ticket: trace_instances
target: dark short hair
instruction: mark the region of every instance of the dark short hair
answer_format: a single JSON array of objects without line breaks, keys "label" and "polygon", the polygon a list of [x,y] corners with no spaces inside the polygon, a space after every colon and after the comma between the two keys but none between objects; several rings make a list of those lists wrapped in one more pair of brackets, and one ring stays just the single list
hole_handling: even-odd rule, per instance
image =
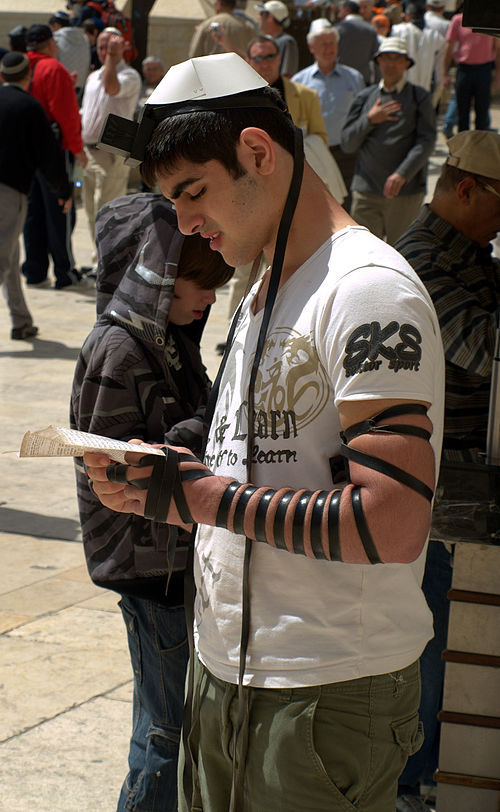
[{"label": "dark short hair", "polygon": [[46,25],[36,24],[32,24],[28,30],[26,36],[26,42],[28,49],[36,51],[45,46],[53,37],[50,27]]},{"label": "dark short hair", "polygon": [[192,163],[202,164],[212,160],[218,160],[235,179],[243,176],[244,171],[238,160],[236,150],[242,130],[248,127],[257,127],[267,132],[271,138],[290,153],[294,155],[294,126],[286,110],[286,105],[277,92],[269,87],[264,87],[261,92],[272,97],[276,107],[248,107],[188,113],[169,117],[158,123],[145,150],[145,157],[141,167],[141,173],[146,185],[154,186],[158,174],[167,173],[175,167],[180,160],[186,160]]},{"label": "dark short hair", "polygon": [[94,20],[92,19],[87,19],[82,22],[81,28],[86,32],[91,34],[98,33],[99,29]]},{"label": "dark short hair", "polygon": [[456,188],[459,183],[466,178],[471,177],[480,184],[496,182],[493,179],[455,167],[445,162],[441,169],[441,172],[436,184],[435,190],[435,194],[442,192],[449,192]]},{"label": "dark short hair", "polygon": [[8,33],[10,45],[12,51],[22,52],[26,52],[27,47],[26,42],[27,27],[20,25],[18,25]]},{"label": "dark short hair", "polygon": [[252,38],[249,43],[247,49],[247,56],[250,57],[250,52],[253,45],[257,43],[271,43],[276,48],[276,52],[279,53],[279,48],[277,43],[275,39],[271,36],[264,34],[259,34]]},{"label": "dark short hair", "polygon": [[196,282],[199,287],[209,290],[218,288],[227,283],[234,273],[234,267],[227,265],[220,253],[209,248],[209,241],[198,234],[194,234],[185,237],[182,245],[178,268],[178,277]]}]

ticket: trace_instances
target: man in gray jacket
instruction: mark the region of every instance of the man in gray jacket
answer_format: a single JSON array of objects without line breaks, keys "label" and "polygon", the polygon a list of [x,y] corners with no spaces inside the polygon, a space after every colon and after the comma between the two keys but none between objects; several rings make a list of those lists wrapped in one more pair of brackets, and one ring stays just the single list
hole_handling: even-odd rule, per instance
[{"label": "man in gray jacket", "polygon": [[366,85],[372,84],[375,77],[374,60],[378,47],[378,38],[374,27],[361,17],[359,4],[353,0],[342,0],[339,10],[343,18],[336,28],[339,34],[339,40],[338,59],[339,63],[349,66],[359,71],[362,75]]},{"label": "man in gray jacket", "polygon": [[416,216],[423,202],[426,185],[427,163],[435,141],[436,128],[431,96],[427,91],[406,81],[405,72],[414,62],[408,57],[407,46],[401,38],[389,37],[381,44],[377,56],[382,78],[379,84],[364,89],[354,99],[342,132],[341,147],[346,153],[359,152],[351,188],[353,201],[350,213],[358,223],[367,227],[376,235],[392,244],[401,235]]}]

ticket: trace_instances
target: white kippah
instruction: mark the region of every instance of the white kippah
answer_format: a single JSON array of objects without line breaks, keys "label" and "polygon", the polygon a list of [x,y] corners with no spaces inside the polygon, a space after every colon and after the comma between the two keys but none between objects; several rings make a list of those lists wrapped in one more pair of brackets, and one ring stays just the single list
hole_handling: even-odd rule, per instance
[{"label": "white kippah", "polygon": [[221,98],[253,90],[260,90],[269,84],[246,62],[233,52],[193,58],[171,67],[148,99],[146,106],[155,105],[173,104],[185,101]]}]

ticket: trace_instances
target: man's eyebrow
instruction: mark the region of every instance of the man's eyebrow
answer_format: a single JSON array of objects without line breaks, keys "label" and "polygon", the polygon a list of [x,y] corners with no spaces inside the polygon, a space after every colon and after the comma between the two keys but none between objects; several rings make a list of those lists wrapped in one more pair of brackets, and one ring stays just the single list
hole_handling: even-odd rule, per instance
[{"label": "man's eyebrow", "polygon": [[200,179],[199,177],[192,177],[184,180],[185,181],[180,182],[175,186],[171,195],[169,199],[174,200],[178,199],[183,191],[189,186]]}]

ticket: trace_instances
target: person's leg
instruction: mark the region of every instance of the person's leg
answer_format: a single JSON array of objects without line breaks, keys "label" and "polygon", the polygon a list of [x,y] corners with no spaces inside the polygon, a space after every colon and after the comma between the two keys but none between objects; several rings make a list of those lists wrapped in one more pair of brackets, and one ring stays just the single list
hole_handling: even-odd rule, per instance
[{"label": "person's leg", "polygon": [[71,211],[64,214],[57,196],[44,177],[40,175],[39,180],[41,194],[44,202],[46,224],[48,253],[52,256],[56,288],[62,288],[72,283],[69,273],[74,270],[75,263],[72,251],[71,237],[72,227]]},{"label": "person's leg", "polygon": [[22,287],[19,260],[19,238],[25,221],[27,208],[27,196],[10,187],[0,183],[0,282],[2,286],[3,294],[8,306],[13,330],[20,328],[33,326],[33,320],[25,299]]},{"label": "person's leg", "polygon": [[87,158],[87,164],[84,169],[83,173],[82,188],[82,196],[92,243],[95,246],[95,218],[96,210],[95,203],[96,191],[99,180],[99,176],[102,171],[100,167],[94,159],[95,150],[86,147],[85,151]]},{"label": "person's leg", "polygon": [[[326,812],[355,809],[359,812],[394,812],[398,778],[409,754],[415,752],[422,739],[417,713],[420,696],[418,663],[398,672],[330,685],[291,689],[250,689],[248,735],[244,766],[244,776],[240,776],[245,812]],[[199,720],[189,740],[193,751],[200,797],[191,805],[182,797],[179,809],[183,812],[193,809],[214,812],[229,808],[235,730],[238,720],[237,687],[218,680],[203,668],[198,690]]]},{"label": "person's leg", "polygon": [[381,196],[352,191],[352,198],[351,215],[358,224],[366,227],[376,236],[382,239],[385,235],[384,230],[384,219],[382,210],[384,205],[385,198]]},{"label": "person's leg", "polygon": [[134,810],[142,812],[177,812],[177,764],[184,703],[184,685],[188,654],[186,625],[183,607],[167,607],[153,601],[123,596],[120,604],[127,629],[129,647],[134,675],[134,723],[129,752],[129,772],[121,791],[117,811]]},{"label": "person's leg", "polygon": [[384,218],[384,226],[387,243],[394,245],[398,238],[402,235],[417,216],[424,201],[424,193],[414,195],[400,195],[392,199],[386,201],[383,208]]},{"label": "person's leg", "polygon": [[474,73],[474,95],[475,117],[475,129],[480,130],[488,130],[490,126],[489,110],[491,101],[491,92],[492,72],[491,63],[478,66]]},{"label": "person's leg", "polygon": [[456,94],[455,90],[451,96],[445,115],[443,119],[442,130],[445,135],[448,138],[452,137],[454,129],[458,122],[458,115]]},{"label": "person's leg", "polygon": [[22,266],[22,272],[28,284],[38,284],[46,280],[49,264],[47,235],[44,200],[41,185],[41,173],[36,171],[28,199],[27,213],[23,232],[25,251],[25,260]]},{"label": "person's leg", "polygon": [[[95,217],[100,208],[106,203],[115,198],[126,194],[130,168],[125,165],[122,157],[99,149],[85,147],[88,162],[83,177],[83,197],[92,241],[93,245],[95,241]],[[97,258],[95,250],[92,257],[94,262]]]},{"label": "person's leg", "polygon": [[104,176],[102,185],[100,189],[100,196],[96,202],[96,212],[106,203],[118,197],[126,195],[127,191],[130,168],[124,162],[122,157],[108,153],[107,154],[112,159],[112,163],[106,171]]},{"label": "person's leg", "polygon": [[424,742],[420,750],[410,758],[398,782],[398,795],[420,795],[420,782],[423,778],[433,774],[438,766],[440,724],[436,718],[442,706],[445,662],[441,659],[442,651],[446,648],[448,627],[449,609],[448,591],[451,587],[452,573],[451,555],[442,542],[432,541],[429,544],[422,587],[425,597],[433,615],[434,637],[427,645],[420,660],[422,692],[419,715],[424,727]]},{"label": "person's leg", "polygon": [[458,65],[456,75],[456,92],[458,116],[458,131],[469,130],[470,115],[470,111],[472,100],[473,91],[471,77],[471,73],[467,66]]}]

